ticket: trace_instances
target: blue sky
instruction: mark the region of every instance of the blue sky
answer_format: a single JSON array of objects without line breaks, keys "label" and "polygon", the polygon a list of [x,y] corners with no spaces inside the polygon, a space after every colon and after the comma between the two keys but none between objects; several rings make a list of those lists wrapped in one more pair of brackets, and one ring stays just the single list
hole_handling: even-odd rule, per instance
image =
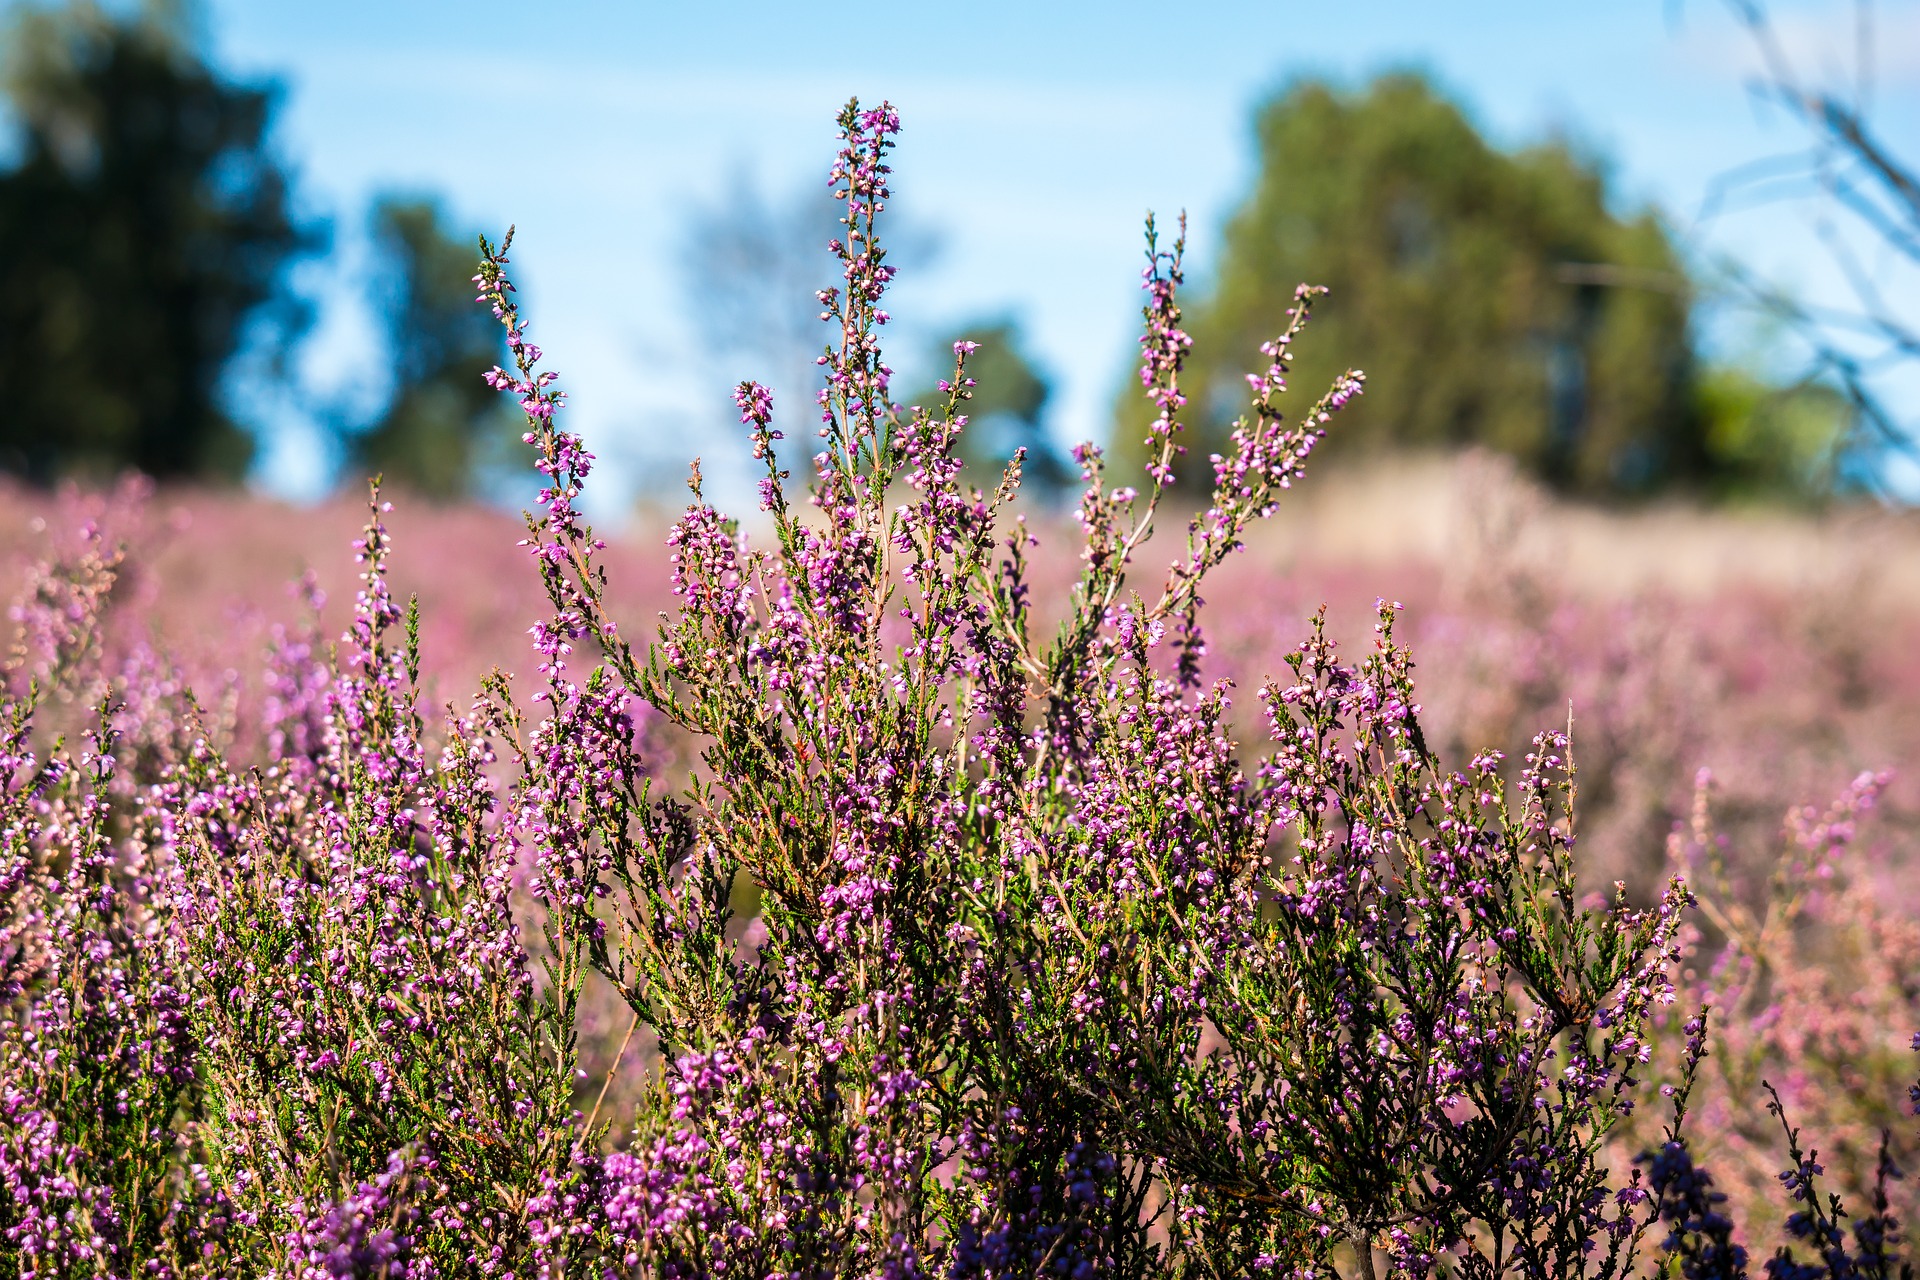
[{"label": "blue sky", "polygon": [[[696,451],[721,464],[737,455],[721,378],[699,361],[682,322],[674,259],[689,219],[743,173],[776,196],[825,171],[833,149],[832,113],[850,94],[894,100],[906,121],[896,164],[896,210],[938,234],[942,252],[898,291],[903,347],[961,318],[1010,311],[1021,316],[1058,387],[1054,428],[1066,440],[1098,434],[1130,350],[1143,212],[1189,210],[1201,275],[1249,172],[1251,108],[1287,76],[1317,72],[1352,79],[1393,66],[1427,68],[1503,143],[1565,131],[1613,160],[1623,203],[1659,202],[1708,251],[1735,253],[1773,276],[1816,293],[1836,287],[1801,209],[1774,207],[1694,224],[1710,180],[1733,165],[1795,144],[1793,127],[1753,105],[1742,86],[1750,51],[1718,0],[1419,4],[1392,0],[1175,6],[1117,3],[824,6],[405,0],[211,0],[205,18],[214,58],[232,72],[278,75],[288,89],[279,135],[315,211],[334,217],[342,253],[308,277],[326,300],[306,364],[314,380],[373,403],[384,379],[350,280],[356,229],[372,192],[393,188],[442,192],[462,221],[483,229],[519,225],[517,257],[540,337],[572,389],[574,422],[604,459],[603,505],[616,509],[644,484],[666,489]],[[1909,156],[1920,148],[1920,0],[1881,0],[1876,24],[1877,119]],[[1776,4],[1786,41],[1812,70],[1840,71],[1851,48],[1850,6],[1828,0]],[[288,495],[313,491],[324,463],[291,414],[259,408],[272,425],[262,482]]]}]

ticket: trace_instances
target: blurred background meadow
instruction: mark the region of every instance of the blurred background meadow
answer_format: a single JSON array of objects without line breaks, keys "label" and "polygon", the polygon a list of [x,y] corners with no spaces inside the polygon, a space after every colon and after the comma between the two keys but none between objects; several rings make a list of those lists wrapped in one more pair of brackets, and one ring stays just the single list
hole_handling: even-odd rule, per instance
[{"label": "blurred background meadow", "polygon": [[478,376],[503,357],[499,326],[471,301],[475,238],[514,226],[524,297],[600,466],[590,508],[614,548],[616,596],[642,625],[668,602],[664,535],[696,455],[722,508],[752,509],[748,453],[728,391],[747,376],[772,385],[796,470],[804,466],[835,214],[824,182],[835,108],[852,93],[901,109],[892,260],[901,270],[891,359],[900,403],[926,403],[957,339],[981,342],[968,460],[984,474],[1027,448],[1025,502],[1041,535],[1071,507],[1078,440],[1138,466],[1149,408],[1135,377],[1142,215],[1187,213],[1188,477],[1201,498],[1254,364],[1303,280],[1331,288],[1300,345],[1295,381],[1309,396],[1346,366],[1368,371],[1367,395],[1339,419],[1296,499],[1253,539],[1214,602],[1209,662],[1251,693],[1327,604],[1334,633],[1363,647],[1378,598],[1402,601],[1432,720],[1450,760],[1572,723],[1593,882],[1648,888],[1681,866],[1705,901],[1690,981],[1723,1012],[1704,1115],[1740,1195],[1757,1195],[1780,1165],[1753,1083],[1771,1077],[1824,1149],[1868,1150],[1886,1123],[1909,1159],[1915,1135],[1894,1117],[1920,1003],[1920,519],[1920,2],[1641,0],[1606,6],[1351,4],[897,6],[860,15],[776,5],[12,3],[4,9],[4,127],[0,129],[0,583],[11,596],[63,527],[99,519],[133,546],[130,616],[242,723],[271,630],[314,606],[326,631],[343,624],[367,475],[386,475],[400,590],[418,592],[433,700],[460,702],[490,667],[524,665],[542,589],[514,542],[534,485],[514,412]]}]

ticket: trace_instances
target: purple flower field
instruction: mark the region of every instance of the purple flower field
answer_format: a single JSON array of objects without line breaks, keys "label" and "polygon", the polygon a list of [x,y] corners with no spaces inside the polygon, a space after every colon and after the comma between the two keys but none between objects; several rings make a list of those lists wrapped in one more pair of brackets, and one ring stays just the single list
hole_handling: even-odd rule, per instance
[{"label": "purple flower field", "polygon": [[[1182,455],[1181,242],[1148,230],[1141,379],[1156,413],[1146,474],[1121,476],[1089,445],[1071,517],[1024,508],[1017,474],[976,478],[954,456],[972,386],[963,342],[930,410],[894,406],[882,346],[891,109],[846,107],[831,181],[844,209],[819,405],[743,382],[735,403],[764,475],[758,512],[720,513],[700,492],[668,528],[603,540],[580,512],[592,465],[510,284],[509,242],[487,248],[474,281],[515,358],[486,379],[520,404],[544,487],[528,520],[386,496],[302,510],[202,491],[8,492],[0,543],[12,631],[0,686],[0,1274],[27,1277],[1653,1276],[1910,1277],[1920,1180],[1920,782],[1920,608],[1900,592],[1920,554],[1898,517],[1859,517],[1856,556],[1814,557],[1804,575],[1681,574],[1656,518],[1565,509],[1484,460],[1420,476],[1465,495],[1449,539],[1347,537],[1416,518],[1391,499],[1315,522],[1311,455],[1365,379],[1287,386],[1318,291],[1301,286],[1288,328],[1259,350],[1232,451],[1213,461]],[[1177,512],[1169,478],[1201,467],[1216,479],[1205,508]]]}]

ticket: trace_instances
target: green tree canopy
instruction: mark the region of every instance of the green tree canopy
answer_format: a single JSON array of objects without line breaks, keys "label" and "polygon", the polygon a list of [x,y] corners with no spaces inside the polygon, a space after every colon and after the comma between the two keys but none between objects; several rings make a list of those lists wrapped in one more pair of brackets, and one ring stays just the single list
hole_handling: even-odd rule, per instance
[{"label": "green tree canopy", "polygon": [[385,329],[396,386],[384,416],[349,441],[353,466],[378,473],[421,495],[446,501],[470,496],[488,463],[518,436],[512,405],[482,381],[482,373],[505,359],[500,326],[485,309],[474,305],[471,279],[477,257],[476,239],[453,232],[441,207],[432,199],[389,196],[376,202],[370,220],[378,264],[372,276],[373,303]]},{"label": "green tree canopy", "polygon": [[[1051,382],[1030,356],[1021,326],[1013,318],[1003,317],[960,325],[932,347],[926,364],[941,380],[952,377],[956,343],[967,341],[978,345],[967,361],[968,376],[974,381],[971,400],[964,411],[970,422],[960,438],[958,453],[968,470],[969,483],[990,490],[1015,451],[1024,448],[1023,479],[1028,492],[1045,497],[1055,493],[1077,473],[1052,442],[1045,426],[1045,411],[1052,394]],[[928,385],[899,400],[903,404],[938,408],[948,396],[931,380]]]},{"label": "green tree canopy", "polygon": [[[1223,450],[1226,432],[1249,400],[1241,370],[1284,325],[1297,283],[1330,287],[1296,353],[1294,383],[1312,396],[1350,363],[1367,370],[1367,394],[1344,414],[1327,447],[1335,453],[1479,443],[1512,455],[1537,474],[1571,490],[1630,493],[1694,479],[1710,466],[1696,397],[1686,273],[1664,228],[1651,212],[1622,217],[1611,211],[1604,169],[1562,141],[1508,153],[1490,146],[1456,105],[1419,75],[1395,73],[1353,92],[1305,79],[1279,92],[1257,114],[1258,181],[1229,222],[1211,289],[1188,315],[1196,350],[1184,382],[1190,402],[1183,481],[1197,487],[1212,482],[1206,454]],[[1135,386],[1120,401],[1117,451],[1137,460],[1149,414]]]},{"label": "green tree canopy", "polygon": [[0,175],[0,396],[0,467],[45,482],[64,475],[102,476],[130,466],[156,476],[239,477],[247,466],[253,443],[220,406],[221,373],[242,345],[254,339],[281,350],[307,317],[285,286],[290,259],[317,246],[318,235],[296,223],[289,204],[289,177],[266,145],[277,94],[271,85],[239,85],[222,80],[193,53],[177,9],[155,6],[135,17],[111,17],[89,2],[58,9],[16,8],[6,31],[5,90],[19,134],[15,165]]},{"label": "green tree canopy", "polygon": [[1782,385],[1733,363],[1706,367],[1699,381],[1698,396],[1711,466],[1709,490],[1717,497],[1736,500],[1817,501],[1858,480],[1840,471],[1851,459],[1848,452],[1854,408],[1842,390],[1811,379]]}]

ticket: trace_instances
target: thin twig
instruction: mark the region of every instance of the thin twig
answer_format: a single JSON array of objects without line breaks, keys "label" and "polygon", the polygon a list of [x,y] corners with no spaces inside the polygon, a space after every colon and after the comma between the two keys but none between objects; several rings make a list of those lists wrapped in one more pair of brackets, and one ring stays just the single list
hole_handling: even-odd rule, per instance
[{"label": "thin twig", "polygon": [[584,1126],[584,1131],[591,1132],[615,1074],[616,1074],[640,1019],[637,1009],[633,1015],[629,1028],[607,1071],[603,1084],[595,1103]]}]

